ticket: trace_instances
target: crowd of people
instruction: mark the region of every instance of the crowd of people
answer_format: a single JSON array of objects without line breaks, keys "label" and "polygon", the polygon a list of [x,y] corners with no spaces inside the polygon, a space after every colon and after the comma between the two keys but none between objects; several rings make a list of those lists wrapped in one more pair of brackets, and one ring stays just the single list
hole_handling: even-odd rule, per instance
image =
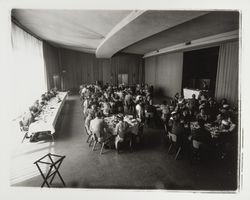
[{"label": "crowd of people", "polygon": [[152,105],[152,93],[153,88],[146,85],[138,85],[130,87],[123,85],[116,86],[108,85],[103,86],[91,84],[92,85],[84,85],[80,86],[80,94],[82,102],[83,111],[85,118],[85,127],[88,133],[90,132],[94,134],[99,142],[105,140],[109,134],[107,130],[106,125],[104,121],[104,117],[115,115],[118,122],[115,128],[115,133],[117,136],[115,139],[115,147],[118,148],[118,143],[124,141],[126,137],[131,134],[128,130],[129,124],[124,120],[124,116],[128,114],[132,115],[134,119],[136,119],[141,126],[138,131],[142,131],[142,125],[144,122],[144,105]]},{"label": "crowd of people", "polygon": [[[191,99],[185,99],[184,96],[178,93],[172,98],[165,100],[158,106],[153,104],[154,87],[146,84],[139,84],[132,86],[127,86],[123,85],[115,86],[107,84],[103,86],[96,84],[80,85],[80,95],[82,102],[83,111],[85,118],[85,125],[86,129],[96,133],[98,140],[105,138],[105,128],[104,117],[118,114],[120,122],[117,125],[117,135],[116,142],[120,140],[124,140],[127,125],[123,120],[124,114],[131,114],[142,123],[148,123],[148,117],[154,121],[158,117],[165,128],[166,133],[171,132],[180,138],[183,142],[194,139],[208,145],[211,141],[211,133],[205,128],[205,124],[209,123],[213,126],[218,127],[218,131],[229,134],[236,130],[237,116],[237,109],[229,105],[226,99],[223,99],[219,102],[215,101],[208,93],[202,91],[197,98],[194,94]],[[198,128],[193,131],[191,127],[192,122],[198,122]]]}]

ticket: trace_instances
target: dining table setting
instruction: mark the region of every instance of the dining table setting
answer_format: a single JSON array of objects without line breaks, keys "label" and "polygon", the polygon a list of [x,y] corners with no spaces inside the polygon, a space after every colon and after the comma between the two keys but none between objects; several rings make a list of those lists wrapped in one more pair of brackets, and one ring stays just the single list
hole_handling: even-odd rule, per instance
[{"label": "dining table setting", "polygon": [[55,132],[55,127],[59,116],[61,112],[63,106],[66,100],[67,94],[69,93],[65,92],[58,92],[58,94],[54,97],[50,99],[47,103],[42,109],[41,113],[35,118],[35,122],[31,123],[29,127],[28,134],[28,136],[30,136],[34,133],[41,132],[49,132],[53,135]]},{"label": "dining table setting", "polygon": [[[127,122],[129,125],[128,132],[130,132],[135,135],[139,134],[138,133],[139,125],[140,121],[134,118],[133,119],[133,115],[124,115],[124,119],[123,120]],[[104,121],[109,132],[113,135],[117,135],[116,131],[115,133],[115,128],[119,121],[118,118],[118,114],[116,115],[112,115],[104,118]]]}]

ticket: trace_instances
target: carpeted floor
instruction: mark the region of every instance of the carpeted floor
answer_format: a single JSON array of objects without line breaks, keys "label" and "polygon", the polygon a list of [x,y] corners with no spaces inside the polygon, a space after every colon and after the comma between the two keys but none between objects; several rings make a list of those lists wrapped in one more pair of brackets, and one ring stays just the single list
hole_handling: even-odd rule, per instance
[{"label": "carpeted floor", "polygon": [[[60,168],[60,172],[68,188],[112,188],[135,189],[156,189],[179,190],[233,190],[237,189],[237,149],[225,160],[210,159],[192,164],[189,159],[185,154],[181,156],[179,160],[175,160],[173,155],[167,155],[168,145],[162,136],[164,130],[160,127],[153,128],[145,128],[143,144],[132,152],[126,151],[119,154],[114,150],[106,149],[103,155],[99,155],[99,150],[93,152],[88,146],[86,142],[86,135],[83,125],[83,115],[80,106],[80,102],[78,96],[69,96],[63,110],[63,117],[55,135],[55,142],[52,142],[50,138],[36,143],[30,143],[28,140],[21,144],[20,142],[13,147],[13,152],[11,156],[12,165],[10,182],[12,186],[40,187],[43,180],[39,174],[33,162],[42,156],[49,152],[66,156]],[[52,185],[54,187],[63,187],[57,176]]]}]

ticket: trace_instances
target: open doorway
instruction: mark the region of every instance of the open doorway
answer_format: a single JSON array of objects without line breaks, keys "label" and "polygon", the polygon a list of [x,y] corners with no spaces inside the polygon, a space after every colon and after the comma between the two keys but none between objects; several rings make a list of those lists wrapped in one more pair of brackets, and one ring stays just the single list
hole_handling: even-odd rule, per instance
[{"label": "open doorway", "polygon": [[186,88],[194,90],[206,90],[208,91],[210,95],[214,96],[215,90],[216,80],[218,61],[219,50],[219,46],[208,48],[196,50],[184,52],[183,67],[183,72],[182,89]]}]

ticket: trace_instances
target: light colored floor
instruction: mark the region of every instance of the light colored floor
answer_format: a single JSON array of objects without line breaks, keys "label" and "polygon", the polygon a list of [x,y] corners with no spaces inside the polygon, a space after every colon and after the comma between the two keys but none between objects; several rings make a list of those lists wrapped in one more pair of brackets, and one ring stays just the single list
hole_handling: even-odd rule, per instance
[{"label": "light colored floor", "polygon": [[[130,151],[119,154],[114,150],[105,150],[104,155],[99,155],[99,151],[92,152],[86,142],[86,135],[83,126],[83,117],[78,96],[69,96],[63,110],[64,116],[55,136],[54,144],[49,137],[47,140],[36,143],[30,143],[27,141],[21,144],[20,141],[14,145],[11,157],[11,186],[41,187],[42,180],[33,162],[44,155],[49,152],[67,156],[61,165],[60,172],[67,186],[72,188],[117,188],[140,189],[174,189],[194,190],[198,189],[205,190],[232,190],[236,189],[237,178],[236,169],[236,158],[232,155],[229,160],[218,161],[216,160],[210,160],[204,163],[200,163],[192,165],[186,157],[182,157],[176,161],[173,155],[168,155],[167,152],[168,147],[162,137],[163,130],[159,127],[145,129],[145,135],[143,145],[130,154]],[[63,187],[59,179],[55,178],[53,187]],[[42,170],[46,171],[45,166]]]}]

